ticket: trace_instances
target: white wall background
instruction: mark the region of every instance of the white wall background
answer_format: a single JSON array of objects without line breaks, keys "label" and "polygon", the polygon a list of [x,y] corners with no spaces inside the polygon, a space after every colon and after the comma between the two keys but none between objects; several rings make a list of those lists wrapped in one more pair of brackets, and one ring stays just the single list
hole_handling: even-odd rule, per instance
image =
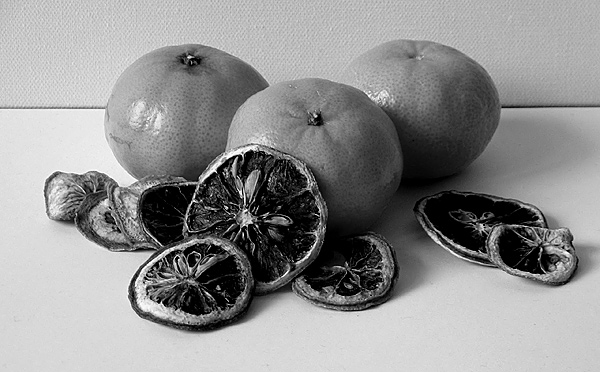
[{"label": "white wall background", "polygon": [[600,105],[600,0],[563,1],[523,0],[381,0],[375,1],[345,0],[275,0],[253,1],[201,0],[100,1],[96,0],[0,0],[0,107],[103,107],[120,72],[142,54],[165,45],[185,43],[201,43],[222,49],[247,61],[260,71],[270,83],[302,77],[322,77],[335,80],[339,71],[356,55],[382,42],[398,38],[433,40],[456,47],[480,62],[490,72],[499,89],[503,106],[567,105]]}]

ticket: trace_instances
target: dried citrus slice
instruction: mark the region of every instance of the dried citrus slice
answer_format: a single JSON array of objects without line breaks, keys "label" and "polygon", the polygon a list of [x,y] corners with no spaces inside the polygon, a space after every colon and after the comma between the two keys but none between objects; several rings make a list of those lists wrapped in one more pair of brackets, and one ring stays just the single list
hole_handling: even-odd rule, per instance
[{"label": "dried citrus slice", "polygon": [[125,233],[118,226],[114,212],[109,204],[107,195],[105,191],[100,191],[89,195],[84,199],[75,216],[75,225],[79,232],[91,241],[111,251],[131,251],[139,249],[155,249],[154,246],[148,243],[140,243],[132,242]]},{"label": "dried citrus slice", "polygon": [[499,224],[518,224],[530,226],[547,227],[546,219],[540,210],[533,205],[517,200],[487,194],[468,192],[463,192],[452,190],[425,197],[415,203],[414,212],[418,221],[430,237],[438,244],[453,254],[468,261],[488,266],[495,266],[490,262],[486,247],[486,240],[493,226]]},{"label": "dried citrus slice", "polygon": [[565,228],[552,229],[519,225],[498,225],[491,230],[487,242],[487,248],[492,262],[507,273],[553,285],[559,285],[567,283],[576,271],[578,264],[578,258],[572,245],[573,237],[569,229]]},{"label": "dried citrus slice", "polygon": [[398,276],[398,267],[393,248],[382,236],[372,232],[348,237],[331,244],[327,242],[320,257],[315,262],[293,281],[292,289],[297,295],[313,304],[323,307],[338,310],[362,310],[383,303],[389,299]]},{"label": "dried citrus slice", "polygon": [[128,291],[132,307],[139,316],[147,320],[177,328],[191,330],[206,330],[220,327],[239,319],[247,310],[253,297],[254,283],[250,263],[244,253],[231,241],[214,236],[188,237],[187,238],[156,251],[137,271],[131,280]]},{"label": "dried citrus slice", "polygon": [[275,290],[288,283],[317,257],[324,239],[327,219],[327,209],[314,177],[305,163],[290,155],[262,145],[246,145],[228,151],[216,158],[201,175],[191,203],[186,213],[185,234],[210,233],[227,238],[238,244],[248,255],[253,267],[257,294],[264,294]]},{"label": "dried citrus slice", "polygon": [[86,196],[95,192],[106,191],[109,186],[118,184],[112,178],[103,173],[95,171],[89,171],[83,174],[69,173],[60,171],[56,171],[47,178],[44,185],[44,192],[46,211],[47,216],[53,220],[73,221],[76,213]]},{"label": "dried citrus slice", "polygon": [[144,231],[140,220],[138,208],[140,195],[145,190],[153,186],[172,181],[186,181],[181,177],[176,177],[165,175],[150,175],[141,179],[128,186],[113,186],[109,188],[108,193],[109,202],[117,217],[117,222],[122,231],[134,242],[144,242],[148,241],[148,237]]},{"label": "dried citrus slice", "polygon": [[145,232],[152,240],[161,245],[166,245],[181,240],[184,236],[183,228],[185,219],[185,213],[192,199],[198,182],[186,181],[170,181],[172,182],[161,183],[143,191],[139,198],[139,219]]}]

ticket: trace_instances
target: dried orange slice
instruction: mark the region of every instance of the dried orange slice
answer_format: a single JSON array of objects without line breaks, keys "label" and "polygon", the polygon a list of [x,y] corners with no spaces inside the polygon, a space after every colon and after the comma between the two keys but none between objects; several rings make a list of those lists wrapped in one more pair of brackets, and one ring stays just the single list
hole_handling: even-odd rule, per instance
[{"label": "dried orange slice", "polygon": [[134,242],[144,242],[148,241],[148,237],[144,231],[139,216],[138,205],[139,207],[139,198],[143,191],[153,186],[172,181],[186,181],[181,177],[175,177],[167,175],[152,175],[144,177],[128,186],[113,186],[108,189],[108,196],[109,202],[115,213],[117,222],[121,230]]},{"label": "dried orange slice", "polygon": [[185,220],[186,211],[192,199],[198,182],[186,181],[172,181],[159,184],[143,191],[139,198],[139,219],[146,234],[159,245],[166,245],[177,241],[183,239],[184,235],[183,229]]},{"label": "dried orange slice", "polygon": [[292,290],[300,297],[315,305],[336,310],[362,310],[383,303],[389,299],[398,276],[398,267],[393,248],[382,236],[372,232],[348,237],[331,244],[327,242],[320,257],[298,277],[292,282]]},{"label": "dried orange slice", "polygon": [[257,294],[264,294],[275,290],[288,283],[316,258],[324,240],[327,218],[327,211],[325,203],[312,173],[305,163],[294,157],[269,147],[251,144],[230,150],[217,157],[200,176],[192,201],[186,213],[184,228],[186,234],[214,234],[232,240],[246,252],[252,264]]},{"label": "dried orange slice", "polygon": [[158,250],[138,269],[131,280],[128,291],[132,307],[139,316],[150,321],[180,329],[195,330],[206,330],[220,327],[239,319],[247,310],[251,302],[254,288],[254,282],[249,261],[246,256],[233,242],[213,236],[188,238]]},{"label": "dried orange slice", "polygon": [[554,229],[517,225],[497,225],[491,230],[487,242],[487,248],[492,262],[497,266],[509,274],[526,278],[552,285],[559,285],[567,283],[576,271],[578,264],[578,258],[572,245],[573,237],[569,229],[565,228]]},{"label": "dried orange slice", "polygon": [[468,261],[488,266],[495,266],[490,261],[486,246],[486,240],[493,226],[500,224],[517,224],[540,227],[547,227],[547,222],[541,211],[533,205],[517,200],[486,194],[470,192],[464,192],[452,190],[425,197],[416,202],[414,209],[415,217],[426,232],[436,243],[456,256]]},{"label": "dried orange slice", "polygon": [[115,214],[110,205],[105,191],[90,194],[84,199],[75,216],[75,225],[78,231],[89,240],[111,251],[131,251],[139,249],[155,249],[155,247],[147,243],[138,243],[131,241],[129,237],[120,229],[117,223]]},{"label": "dried orange slice", "polygon": [[83,174],[69,173],[60,171],[56,171],[47,178],[44,185],[44,192],[46,211],[47,216],[53,220],[59,220],[70,221],[74,220],[77,211],[87,195],[99,192],[105,192],[112,185],[117,185],[116,181],[107,175],[103,173],[95,171],[89,171]]}]

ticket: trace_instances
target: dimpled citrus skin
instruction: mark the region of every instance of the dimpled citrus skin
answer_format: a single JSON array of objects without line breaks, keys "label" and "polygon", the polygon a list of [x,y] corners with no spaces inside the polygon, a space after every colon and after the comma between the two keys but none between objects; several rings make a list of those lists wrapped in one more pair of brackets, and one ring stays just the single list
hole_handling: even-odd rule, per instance
[{"label": "dimpled citrus skin", "polygon": [[451,47],[428,41],[394,40],[379,45],[355,58],[342,73],[341,82],[354,86],[362,90],[390,116],[397,129],[404,153],[405,168],[403,177],[407,179],[433,179],[458,173],[474,161],[484,150],[494,134],[499,122],[501,107],[497,90],[490,76],[481,65],[461,52]]},{"label": "dimpled citrus skin", "polygon": [[377,220],[399,186],[402,172],[402,156],[397,133],[389,117],[362,92],[356,88],[322,79],[308,78],[275,84],[249,98],[238,110],[231,123],[227,145],[228,150],[251,142],[270,146],[297,157],[306,162],[314,174],[329,211],[327,233],[340,236],[365,231]]},{"label": "dimpled citrus skin", "polygon": [[243,61],[223,51],[203,45],[188,44],[157,49],[141,57],[124,70],[114,86],[105,111],[105,137],[118,161],[136,180],[148,175],[169,174],[195,180],[208,164],[213,159],[225,149],[229,124],[237,108],[250,96],[268,86],[266,80],[253,68]]}]

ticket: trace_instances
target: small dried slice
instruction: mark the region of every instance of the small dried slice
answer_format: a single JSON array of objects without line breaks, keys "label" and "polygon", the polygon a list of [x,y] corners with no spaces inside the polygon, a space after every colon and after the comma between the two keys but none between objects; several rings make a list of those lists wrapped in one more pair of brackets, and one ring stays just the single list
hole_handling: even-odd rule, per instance
[{"label": "small dried slice", "polygon": [[209,330],[226,325],[240,318],[247,310],[253,297],[254,283],[250,263],[244,253],[231,241],[214,236],[188,237],[158,250],[137,270],[130,283],[128,293],[132,307],[139,316],[147,320],[177,328],[189,330]]},{"label": "small dried slice", "polygon": [[106,192],[102,191],[87,195],[75,216],[75,224],[78,230],[84,236],[91,241],[111,251],[129,251],[142,248],[140,245],[136,246],[121,230],[117,224],[112,210],[109,204]]},{"label": "small dried slice", "polygon": [[414,205],[414,211],[416,218],[426,232],[436,243],[456,256],[468,261],[488,266],[495,266],[489,259],[486,246],[486,240],[493,226],[500,224],[518,224],[530,226],[547,227],[547,222],[541,211],[533,205],[517,200],[487,194],[455,191],[444,191],[421,199]]},{"label": "small dried slice", "polygon": [[160,245],[166,245],[183,239],[184,235],[183,229],[185,220],[186,211],[192,199],[198,182],[186,181],[172,181],[153,186],[141,193],[139,200],[139,219],[146,234],[154,241]]},{"label": "small dried slice", "polygon": [[510,224],[512,225],[499,225],[492,228],[487,241],[487,248],[492,262],[507,273],[553,285],[560,285],[569,282],[578,267],[578,258],[572,245],[573,237],[569,229],[565,228],[552,229]]},{"label": "small dried slice", "polygon": [[81,174],[56,171],[47,178],[44,185],[44,192],[46,211],[47,216],[53,220],[57,220],[72,221],[80,206],[87,195],[102,191],[106,192],[109,186],[118,184],[112,178],[103,173],[95,171],[91,171]]},{"label": "small dried slice", "polygon": [[288,283],[306,267],[316,259],[324,240],[327,218],[327,209],[314,177],[305,163],[290,155],[262,145],[246,145],[226,152],[217,157],[200,176],[192,201],[186,213],[185,234],[210,233],[230,239],[244,250],[252,263],[257,294],[265,294],[273,291]]},{"label": "small dried slice", "polygon": [[398,267],[393,248],[382,235],[371,232],[340,239],[334,243],[326,242],[320,257],[315,262],[293,281],[292,289],[297,295],[313,304],[323,307],[338,310],[362,310],[383,303],[391,297],[393,288],[398,276]]},{"label": "small dried slice", "polygon": [[134,242],[144,242],[148,241],[148,237],[144,231],[140,220],[138,207],[139,203],[139,198],[143,191],[151,187],[162,183],[174,181],[184,181],[184,178],[164,175],[158,176],[147,176],[126,187],[118,186],[110,187],[108,191],[109,202],[116,216],[117,223],[123,232]]}]

